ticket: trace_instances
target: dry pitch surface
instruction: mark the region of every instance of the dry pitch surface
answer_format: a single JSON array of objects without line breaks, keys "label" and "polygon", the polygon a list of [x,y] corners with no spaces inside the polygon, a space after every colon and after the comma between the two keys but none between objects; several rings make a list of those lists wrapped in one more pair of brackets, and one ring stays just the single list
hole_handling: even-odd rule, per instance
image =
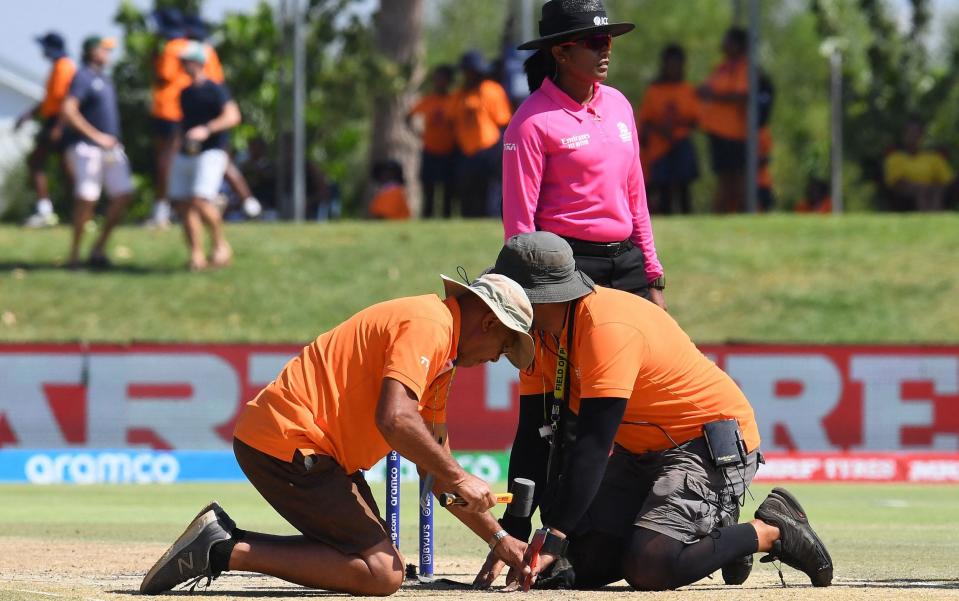
[{"label": "dry pitch surface", "polygon": [[[0,538],[0,600],[21,600],[59,599],[83,601],[133,599],[144,571],[166,549],[163,543],[127,543],[63,541],[51,542],[20,538]],[[594,592],[543,591],[530,593],[533,597],[552,599],[612,599],[623,595],[662,600],[727,598],[742,601],[766,599],[786,600],[907,599],[913,601],[925,599],[959,599],[959,580],[932,580],[910,581],[901,579],[867,582],[841,576],[841,569],[833,587],[826,589],[812,589],[802,574],[785,568],[788,588],[782,588],[774,570],[767,565],[757,566],[748,584],[735,589],[709,579],[677,591],[662,593],[633,593],[623,582]],[[330,593],[300,588],[272,578],[240,573],[229,573],[215,581],[209,590],[199,590],[194,594],[210,600],[246,598],[292,599],[334,596]],[[426,585],[407,584],[396,594],[397,598],[475,598],[503,594],[498,592],[486,593]],[[469,581],[481,563],[480,559],[441,560],[438,566],[438,574],[459,581]],[[176,591],[173,595],[188,595],[188,591]]]},{"label": "dry pitch surface", "polygon": [[[181,485],[171,486],[0,486],[0,600],[35,601],[42,600],[109,601],[133,598],[144,573],[165,550],[199,508],[215,497],[244,528],[287,535],[292,532],[249,485]],[[633,593],[622,583],[594,592],[530,592],[539,599],[613,599],[622,596],[656,599],[802,600],[889,599],[894,600],[959,599],[959,573],[956,569],[959,552],[959,486],[790,485],[802,501],[837,564],[833,588],[813,589],[804,575],[786,567],[784,571],[789,588],[782,588],[773,567],[758,562],[746,587],[726,587],[718,580],[706,580],[673,593]],[[469,583],[485,557],[485,545],[444,512],[437,513],[437,575]],[[269,577],[229,573],[194,594],[204,598],[225,599],[326,597],[331,593],[303,589]],[[502,594],[408,584],[399,591],[399,597],[460,599]],[[403,503],[403,551],[416,550],[416,503]],[[742,515],[749,516],[769,487],[756,485]],[[415,498],[415,484],[404,486],[404,498]],[[377,499],[382,498],[382,485],[373,486]]]}]

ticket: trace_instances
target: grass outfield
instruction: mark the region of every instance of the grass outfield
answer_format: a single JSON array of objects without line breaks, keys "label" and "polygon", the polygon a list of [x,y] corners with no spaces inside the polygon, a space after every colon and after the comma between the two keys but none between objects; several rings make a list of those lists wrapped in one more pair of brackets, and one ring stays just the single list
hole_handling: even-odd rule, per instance
[{"label": "grass outfield", "polygon": [[[80,487],[15,485],[0,489],[0,599],[66,598],[70,599],[111,598],[113,593],[128,593],[159,552],[177,536],[195,512],[211,498],[217,498],[241,527],[278,533],[292,532],[248,485],[98,486]],[[802,593],[824,599],[871,598],[955,598],[959,590],[954,561],[959,551],[959,513],[959,490],[955,487],[891,485],[796,485],[790,487],[802,501],[835,560],[835,587]],[[437,573],[463,579],[477,570],[485,555],[485,544],[455,522],[446,511],[437,513]],[[750,589],[737,594],[738,600],[795,598],[800,589],[779,589],[773,567],[756,563]],[[412,562],[415,553],[416,498],[414,486],[404,488],[403,548]],[[267,594],[251,592],[249,580],[232,575],[214,584],[210,594],[235,596],[229,592],[245,587],[242,596]],[[743,514],[749,516],[770,487],[755,486]],[[804,575],[785,567],[786,580],[793,587],[808,584]],[[29,568],[17,567],[17,550],[23,548],[42,555],[24,559]],[[704,599],[702,587],[717,584],[706,581],[685,590]],[[286,588],[269,596],[299,596],[304,590]],[[590,599],[608,598],[615,593],[601,592],[582,597]],[[255,586],[274,587],[283,583],[271,580]],[[383,498],[383,485],[374,488],[377,500]],[[68,559],[61,556],[63,548],[70,549]]]},{"label": "grass outfield", "polygon": [[[68,229],[30,231],[0,226],[0,341],[107,341],[304,342],[365,306],[391,297],[441,291],[437,273],[454,275],[459,264],[473,277],[493,261],[501,243],[499,223],[492,221],[416,222],[400,223],[350,222],[302,225],[246,224],[227,227],[238,257],[231,268],[214,273],[190,274],[183,269],[187,258],[179,230],[155,232],[129,226],[118,231],[111,251],[119,268],[109,273],[68,272],[58,267],[66,256]],[[956,248],[959,214],[934,215],[854,215],[841,217],[797,216],[655,218],[657,245],[668,276],[667,298],[672,313],[697,342],[742,341],[832,343],[957,343],[959,337],[959,262]]]}]

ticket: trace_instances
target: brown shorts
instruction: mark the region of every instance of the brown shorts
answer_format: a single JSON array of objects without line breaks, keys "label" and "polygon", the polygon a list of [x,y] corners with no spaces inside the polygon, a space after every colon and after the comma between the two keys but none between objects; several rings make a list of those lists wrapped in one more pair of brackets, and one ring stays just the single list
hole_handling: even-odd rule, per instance
[{"label": "brown shorts", "polygon": [[380,517],[377,505],[361,472],[347,474],[333,458],[326,455],[312,455],[304,457],[298,451],[291,462],[285,462],[251,447],[234,437],[233,445],[235,456],[241,468],[249,480],[266,501],[289,523],[307,537],[325,543],[346,554],[359,554],[389,538],[385,523]]},{"label": "brown shorts", "polygon": [[756,473],[759,455],[757,451],[750,453],[745,466],[717,468],[711,461],[704,439],[696,438],[673,449],[636,455],[617,445],[611,456],[600,488],[584,519],[577,528],[578,534],[594,529],[616,537],[631,532],[633,526],[655,531],[685,543],[694,543],[722,525],[722,521],[738,517],[739,502]]}]

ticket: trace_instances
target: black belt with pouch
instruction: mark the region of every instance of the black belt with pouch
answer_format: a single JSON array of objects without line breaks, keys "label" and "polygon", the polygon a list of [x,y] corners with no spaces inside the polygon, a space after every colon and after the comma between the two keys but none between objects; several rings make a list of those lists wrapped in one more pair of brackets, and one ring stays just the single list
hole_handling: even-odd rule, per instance
[{"label": "black belt with pouch", "polygon": [[715,466],[720,467],[745,465],[748,453],[738,423],[735,419],[724,419],[703,424],[703,433],[710,456]]}]

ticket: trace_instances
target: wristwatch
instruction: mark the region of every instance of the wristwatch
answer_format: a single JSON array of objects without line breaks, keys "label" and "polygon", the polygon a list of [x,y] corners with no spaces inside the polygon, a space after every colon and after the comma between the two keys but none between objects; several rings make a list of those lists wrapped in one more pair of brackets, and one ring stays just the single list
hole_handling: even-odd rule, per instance
[{"label": "wristwatch", "polygon": [[506,530],[502,529],[497,532],[493,534],[487,542],[490,550],[494,550],[500,541],[508,536],[509,536]]},{"label": "wristwatch", "polygon": [[662,275],[657,278],[649,282],[648,283],[648,287],[660,290],[665,290],[665,277],[666,276]]}]

